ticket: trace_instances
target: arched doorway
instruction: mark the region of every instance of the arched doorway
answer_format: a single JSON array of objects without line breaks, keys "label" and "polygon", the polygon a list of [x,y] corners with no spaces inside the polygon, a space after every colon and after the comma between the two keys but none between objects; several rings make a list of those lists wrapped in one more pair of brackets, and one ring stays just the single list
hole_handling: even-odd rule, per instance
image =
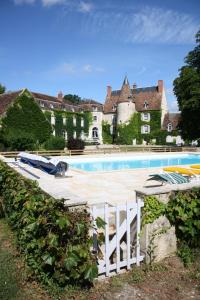
[{"label": "arched doorway", "polygon": [[99,128],[95,127],[92,129],[92,135],[93,139],[98,139],[99,138],[98,129]]}]

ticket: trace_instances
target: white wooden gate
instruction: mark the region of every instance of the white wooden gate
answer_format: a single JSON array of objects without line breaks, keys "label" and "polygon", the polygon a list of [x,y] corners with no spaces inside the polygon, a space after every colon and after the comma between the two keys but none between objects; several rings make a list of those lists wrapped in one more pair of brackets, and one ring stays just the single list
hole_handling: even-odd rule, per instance
[{"label": "white wooden gate", "polygon": [[[135,264],[139,265],[143,258],[140,254],[140,242],[141,212],[141,208],[144,204],[140,199],[136,202],[127,202],[127,204],[114,206],[110,206],[107,204],[103,204],[101,207],[97,206],[93,206],[91,210],[92,215],[94,220],[93,241],[94,241],[93,246],[94,250],[98,255],[98,269],[99,275],[104,274],[107,276],[113,271],[119,273],[122,268],[130,269],[131,265]],[[95,220],[99,217],[104,220],[106,224],[104,229],[98,229]],[[103,234],[105,238],[103,244],[98,244],[98,238],[99,234]]]}]

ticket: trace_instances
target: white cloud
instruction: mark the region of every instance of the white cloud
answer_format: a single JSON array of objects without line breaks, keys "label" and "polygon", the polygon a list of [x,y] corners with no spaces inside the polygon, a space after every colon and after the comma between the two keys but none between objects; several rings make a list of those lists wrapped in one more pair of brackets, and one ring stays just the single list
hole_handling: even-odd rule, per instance
[{"label": "white cloud", "polygon": [[64,62],[57,67],[52,70],[47,72],[47,73],[52,74],[70,75],[74,74],[74,75],[90,73],[95,73],[104,72],[105,70],[104,68],[100,67],[92,66],[91,64],[87,64],[81,65],[83,64],[77,65],[72,63],[68,63]]},{"label": "white cloud", "polygon": [[68,63],[64,63],[58,67],[56,71],[59,73],[70,74],[72,74],[76,72],[75,67],[73,64]]},{"label": "white cloud", "polygon": [[172,112],[178,112],[179,110],[177,100],[171,100],[173,101],[169,101],[169,111]]},{"label": "white cloud", "polygon": [[174,93],[172,88],[170,88],[166,89],[166,91],[167,95],[171,95],[169,96],[173,95],[174,97]]},{"label": "white cloud", "polygon": [[77,9],[81,12],[86,13],[90,12],[93,8],[93,5],[90,3],[86,3],[88,2],[81,1],[79,5],[79,9]]},{"label": "white cloud", "polygon": [[67,1],[63,0],[41,0],[44,7],[45,6],[48,7],[46,6],[51,6],[59,4],[63,4]]},{"label": "white cloud", "polygon": [[142,66],[142,67],[137,74],[140,75],[144,74],[147,70],[148,69],[144,66]]},{"label": "white cloud", "polygon": [[173,42],[178,43],[192,42],[194,38],[194,34],[196,33],[198,25],[193,19],[190,15],[180,13],[170,10],[165,11],[164,9],[147,7],[132,16],[132,20],[130,22],[130,27],[131,31],[128,36],[127,40],[134,42],[137,41],[142,42],[146,42],[157,41],[163,43],[169,43]]},{"label": "white cloud", "polygon": [[18,5],[25,4],[32,4],[36,1],[34,0],[14,0],[14,4]]},{"label": "white cloud", "polygon": [[92,66],[89,64],[83,66],[83,71],[87,73],[91,73],[93,70]]},{"label": "white cloud", "polygon": [[154,7],[143,7],[136,11],[133,5],[128,11],[126,7],[122,7],[119,11],[119,7],[113,5],[113,9],[106,10],[102,9],[100,10],[96,7],[95,11],[86,17],[83,25],[85,31],[91,34],[97,34],[102,32],[117,40],[121,40],[125,42],[132,43],[174,43],[172,44],[190,43],[194,41],[194,37],[199,27],[199,21],[195,20],[191,15],[182,13],[172,10],[166,10]]}]

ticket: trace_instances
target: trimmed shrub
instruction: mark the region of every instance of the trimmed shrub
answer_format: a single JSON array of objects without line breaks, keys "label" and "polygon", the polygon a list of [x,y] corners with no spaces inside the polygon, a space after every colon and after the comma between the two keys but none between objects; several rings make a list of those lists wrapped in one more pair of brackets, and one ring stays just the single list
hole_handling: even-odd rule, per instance
[{"label": "trimmed shrub", "polygon": [[16,130],[15,134],[11,133],[5,138],[5,143],[8,148],[13,151],[20,151],[31,150],[35,150],[37,141],[36,142],[35,138],[26,132],[21,131],[17,132]]},{"label": "trimmed shrub", "polygon": [[85,142],[83,140],[79,139],[76,139],[72,138],[68,140],[67,144],[67,148],[70,150],[83,150],[85,147]]},{"label": "trimmed shrub", "polygon": [[0,172],[1,176],[0,183],[0,195],[2,198],[2,205],[4,212],[6,218],[15,233],[17,242],[20,250],[23,254],[34,275],[44,283],[49,286],[58,286],[62,287],[68,284],[78,284],[84,285],[92,282],[97,275],[97,270],[96,257],[90,252],[91,242],[89,235],[89,231],[91,227],[91,220],[90,216],[86,210],[79,211],[77,210],[69,211],[64,204],[64,200],[55,199],[47,194],[39,188],[36,182],[26,179],[11,168],[5,163],[0,160]]},{"label": "trimmed shrub", "polygon": [[44,146],[46,150],[63,150],[65,147],[65,139],[63,137],[59,136],[52,136],[50,139],[45,142]]}]

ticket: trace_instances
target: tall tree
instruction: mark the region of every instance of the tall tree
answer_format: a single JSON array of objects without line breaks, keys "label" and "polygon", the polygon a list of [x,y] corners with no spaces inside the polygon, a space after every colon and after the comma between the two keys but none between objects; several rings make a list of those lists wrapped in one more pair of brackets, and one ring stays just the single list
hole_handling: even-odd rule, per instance
[{"label": "tall tree", "polygon": [[72,104],[80,104],[82,102],[81,98],[77,95],[68,94],[63,97],[64,99],[64,100],[70,101]]},{"label": "tall tree", "polygon": [[1,83],[0,85],[0,94],[6,93],[5,92],[6,90],[5,85],[4,87]]},{"label": "tall tree", "polygon": [[174,87],[174,92],[177,98],[178,102],[179,109],[181,112],[181,120],[179,126],[183,138],[191,140],[198,139],[200,138],[200,29],[196,35],[196,41],[197,45],[193,50],[189,52],[185,59],[185,65],[179,71],[179,76],[173,81]]}]

